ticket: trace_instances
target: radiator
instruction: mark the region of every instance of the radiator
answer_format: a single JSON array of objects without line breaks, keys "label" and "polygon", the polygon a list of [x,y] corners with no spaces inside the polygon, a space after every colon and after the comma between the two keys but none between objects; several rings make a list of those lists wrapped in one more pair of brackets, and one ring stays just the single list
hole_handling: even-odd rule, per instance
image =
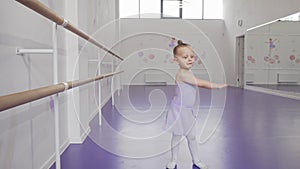
[{"label": "radiator", "polygon": [[299,79],[299,74],[297,73],[277,73],[277,82],[280,83],[298,83]]},{"label": "radiator", "polygon": [[144,81],[146,84],[157,85],[166,85],[167,83],[167,82],[166,78],[164,74],[152,73],[147,73],[145,74],[144,75]]},{"label": "radiator", "polygon": [[254,81],[254,74],[252,73],[246,73],[245,75],[245,79],[246,83],[253,83]]}]

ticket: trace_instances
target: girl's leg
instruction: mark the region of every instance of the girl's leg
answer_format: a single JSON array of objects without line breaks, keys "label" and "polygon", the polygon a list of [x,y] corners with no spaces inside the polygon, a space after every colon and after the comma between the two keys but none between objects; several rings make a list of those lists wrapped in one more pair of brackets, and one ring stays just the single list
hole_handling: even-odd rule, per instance
[{"label": "girl's leg", "polygon": [[198,161],[199,161],[198,149],[198,145],[197,144],[195,132],[192,131],[186,136],[187,140],[189,149],[192,157],[193,163],[197,162]]},{"label": "girl's leg", "polygon": [[171,162],[168,163],[167,166],[168,169],[174,169],[177,163],[179,149],[179,145],[182,137],[183,136],[174,134],[172,136],[171,144],[171,148],[172,158]]},{"label": "girl's leg", "polygon": [[192,158],[193,162],[194,165],[201,169],[208,169],[208,166],[200,161],[198,153],[199,151],[198,152],[198,147],[196,139],[195,131],[193,130],[185,137],[187,137],[188,145]]},{"label": "girl's leg", "polygon": [[173,134],[171,143],[172,149],[171,148],[172,156],[172,161],[176,162],[177,163],[179,148],[179,146],[182,136],[180,135]]}]

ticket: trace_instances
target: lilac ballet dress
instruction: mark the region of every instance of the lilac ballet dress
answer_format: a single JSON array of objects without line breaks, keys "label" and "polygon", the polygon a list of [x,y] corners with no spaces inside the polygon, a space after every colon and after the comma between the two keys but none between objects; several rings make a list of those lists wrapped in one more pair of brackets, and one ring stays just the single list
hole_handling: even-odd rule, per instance
[{"label": "lilac ballet dress", "polygon": [[168,131],[172,132],[173,134],[186,136],[190,132],[192,131],[194,127],[193,127],[196,121],[197,111],[194,111],[193,108],[194,107],[197,95],[197,91],[198,91],[196,86],[186,83],[177,83],[176,90],[176,95],[171,102],[170,107],[170,109],[168,110],[163,128]]}]

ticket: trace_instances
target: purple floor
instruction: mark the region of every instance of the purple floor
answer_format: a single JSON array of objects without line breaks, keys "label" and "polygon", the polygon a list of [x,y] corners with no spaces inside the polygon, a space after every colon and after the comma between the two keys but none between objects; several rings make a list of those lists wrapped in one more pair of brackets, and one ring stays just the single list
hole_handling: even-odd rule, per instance
[{"label": "purple floor", "polygon": [[[217,127],[212,136],[207,140],[203,141],[202,137],[205,133],[199,138],[199,154],[203,162],[207,163],[211,169],[273,169],[277,168],[292,169],[300,169],[300,101],[231,87],[227,88],[225,109],[220,121],[216,118],[218,113],[223,110],[219,107],[213,108],[213,111],[209,112],[211,95],[211,91],[206,89],[200,89],[201,101],[200,107],[201,111],[197,125],[199,134],[207,117],[210,121],[206,127],[210,131],[217,123]],[[161,127],[164,113],[160,114],[156,110],[168,110],[160,107],[159,103],[164,102],[154,97],[159,96],[159,92],[150,94],[151,91],[159,91],[153,89],[160,89],[165,92],[167,103],[172,97],[174,86],[129,86],[129,94],[122,94],[116,97],[116,107],[111,106],[111,100],[102,108],[103,116],[103,122],[102,127],[98,126],[98,117],[96,117],[90,122],[91,132],[83,144],[79,145],[71,144],[61,156],[62,169],[164,169],[171,156],[169,149],[171,136],[169,133],[162,133]],[[178,169],[192,169],[192,164],[188,150],[185,139],[180,146]],[[147,97],[152,96],[153,111],[143,112],[151,107]],[[123,100],[128,95],[135,110],[131,109],[127,102]],[[223,89],[215,92],[225,92]],[[55,169],[55,163],[51,168]],[[149,119],[155,119],[150,122]]]}]

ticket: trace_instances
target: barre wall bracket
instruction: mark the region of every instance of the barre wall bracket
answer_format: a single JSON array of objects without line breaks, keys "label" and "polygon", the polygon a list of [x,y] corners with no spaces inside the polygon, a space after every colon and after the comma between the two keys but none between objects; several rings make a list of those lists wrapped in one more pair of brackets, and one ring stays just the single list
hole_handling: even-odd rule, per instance
[{"label": "barre wall bracket", "polygon": [[53,49],[26,49],[16,48],[16,55],[32,54],[53,54]]}]

